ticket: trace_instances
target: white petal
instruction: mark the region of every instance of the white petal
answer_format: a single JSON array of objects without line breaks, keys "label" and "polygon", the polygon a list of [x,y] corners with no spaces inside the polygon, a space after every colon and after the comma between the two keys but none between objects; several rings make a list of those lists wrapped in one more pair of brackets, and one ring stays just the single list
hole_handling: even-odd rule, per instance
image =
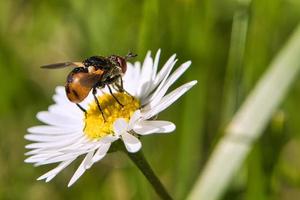
[{"label": "white petal", "polygon": [[135,126],[133,129],[135,132],[141,135],[146,135],[154,133],[168,133],[174,131],[176,127],[175,126],[173,123],[166,121],[142,121],[135,125]]},{"label": "white petal", "polygon": [[[49,151],[44,150],[44,151],[40,149],[35,149],[30,151],[29,151],[25,153],[26,156],[35,155],[39,155],[41,153],[51,153],[54,151],[51,151],[47,150]],[[26,160],[25,161],[26,163]]]},{"label": "white petal", "polygon": [[76,134],[68,140],[63,140],[52,142],[53,141],[49,142],[42,142],[32,143],[25,146],[27,149],[44,148],[57,148],[67,146],[70,144],[71,144],[76,141],[81,137],[83,136],[79,134]]},{"label": "white petal", "polygon": [[70,138],[70,134],[62,135],[46,135],[32,134],[28,134],[24,136],[25,139],[30,141],[41,142],[48,142],[55,141],[68,140]]},{"label": "white petal", "polygon": [[[24,162],[27,163],[33,163],[43,161],[49,156],[49,154],[45,154],[41,153],[40,154],[34,155],[27,158]],[[56,152],[54,155],[57,154]]]},{"label": "white petal", "polygon": [[56,94],[60,95],[65,96],[65,87],[63,86],[57,86],[55,89]]},{"label": "white petal", "polygon": [[61,105],[65,105],[69,106],[72,105],[70,101],[67,99],[66,94],[62,95],[58,94],[54,94],[52,98],[56,104]]},{"label": "white petal", "polygon": [[128,125],[126,121],[122,118],[120,118],[116,120],[113,125],[114,129],[114,133],[118,136],[123,134],[125,130],[126,132]]},{"label": "white petal", "polygon": [[149,100],[150,104],[146,106],[151,107],[153,107],[158,104],[163,96],[164,96],[171,85],[187,70],[191,64],[191,61],[189,61],[184,63],[168,78],[166,82],[162,87],[157,89],[153,95]]},{"label": "white petal", "polygon": [[[177,59],[170,63],[168,65],[168,61],[165,65],[168,67],[165,67],[166,69],[164,76],[163,78],[162,76],[160,83],[159,81],[157,85],[155,84],[155,80],[152,84],[152,86],[149,93],[142,97],[141,102],[142,100],[142,105],[148,104],[147,103],[152,101],[159,91],[161,91],[161,88],[163,88],[165,84],[166,80],[167,81],[170,74],[177,61]],[[155,90],[149,97],[148,94],[150,93],[154,90],[155,88]],[[156,89],[156,87],[159,83],[159,85]],[[164,69],[165,68],[161,69],[164,70]]]},{"label": "white petal", "polygon": [[153,70],[152,75],[152,81],[154,81],[155,80],[158,67],[158,65],[160,57],[161,49],[158,49],[157,53],[156,53],[153,65],[153,67],[152,72]]},{"label": "white petal", "polygon": [[[83,127],[82,124],[83,124],[83,120],[77,119],[77,120],[64,116],[56,114],[54,114],[47,112],[42,112],[44,111],[37,113],[37,117],[40,121],[50,125],[62,127]],[[83,115],[82,117],[84,117]]]},{"label": "white petal", "polygon": [[[64,154],[60,153],[56,153],[52,152],[51,154],[48,154],[48,156],[41,159],[35,161],[35,166],[39,166],[49,164],[61,162],[72,159],[76,159],[79,156],[85,153],[86,153],[86,151],[82,152],[83,151],[75,151],[75,152]],[[29,161],[29,159],[33,159],[34,156],[33,156],[29,158],[24,161],[30,162]]]},{"label": "white petal", "polygon": [[158,85],[161,81],[162,79],[166,77],[168,73],[172,68],[172,63],[174,63],[176,56],[176,54],[173,54],[168,60],[162,68],[157,75],[155,80],[153,84],[153,87],[159,86]]},{"label": "white petal", "polygon": [[68,184],[68,188],[69,187],[75,183],[88,168],[85,167],[89,166],[90,168],[90,164],[92,161],[92,159],[94,151],[92,151],[90,152],[86,155],[84,159],[74,174]]},{"label": "white petal", "polygon": [[76,127],[70,127],[66,128],[62,127],[58,127],[45,125],[40,125],[42,126],[35,126],[27,129],[28,132],[33,134],[50,135],[57,135],[64,134],[75,133],[73,132],[78,130],[78,128]]},{"label": "white petal", "polygon": [[147,93],[151,83],[153,68],[153,61],[151,57],[151,53],[149,50],[145,58],[142,69],[140,77],[138,91],[137,96],[140,97]]},{"label": "white petal", "polygon": [[[127,62],[127,70],[123,77],[123,79],[124,89],[131,94],[135,94],[136,88],[135,90],[136,82],[135,84],[136,77],[135,79],[136,73],[136,71],[134,67],[131,63]],[[132,85],[133,84],[135,85]]]},{"label": "white petal", "polygon": [[124,143],[126,148],[129,152],[134,153],[140,150],[141,146],[141,143],[139,139],[132,135],[126,132],[126,133],[123,134],[122,137]]},{"label": "white petal", "polygon": [[134,88],[133,91],[133,93],[132,94],[136,96],[138,92],[138,88],[139,90],[138,85],[141,83],[139,83],[141,76],[141,63],[137,61],[137,62],[134,63],[134,71],[133,71],[134,73],[130,82],[131,83],[135,84],[134,85],[130,86]]},{"label": "white petal", "polygon": [[47,179],[46,182],[50,181],[52,179],[60,172],[71,163],[75,160],[73,159],[74,160],[70,160],[62,162],[55,168],[44,174],[38,178],[36,179],[38,180]]},{"label": "white petal", "polygon": [[137,110],[137,112],[136,110],[130,118],[129,125],[129,129],[131,129],[138,119],[141,118],[141,114],[140,110]]},{"label": "white petal", "polygon": [[111,143],[105,143],[107,144],[102,144],[98,149],[94,155],[92,159],[93,163],[97,162],[103,158],[107,153],[107,152],[109,149],[111,145]]},{"label": "white petal", "polygon": [[93,147],[96,146],[93,142],[87,141],[90,143],[87,143],[86,138],[87,137],[78,137],[80,138],[76,138],[73,142],[73,139],[72,142],[66,145],[63,145],[59,147],[50,145],[44,146],[39,147],[41,148],[37,148],[26,153],[25,155],[30,155],[46,153],[60,152],[65,153],[71,153],[79,149],[88,149]]},{"label": "white petal", "polygon": [[43,147],[39,149],[41,151],[38,153],[51,152],[60,152],[64,154],[66,154],[71,153],[69,154],[80,153],[77,155],[83,154],[92,150],[94,150],[98,148],[102,142],[98,141],[90,141],[92,140],[85,138],[87,137],[83,137],[76,139],[76,140],[69,144],[58,148],[50,146],[48,147]]},{"label": "white petal", "polygon": [[123,81],[125,90],[129,92],[132,95],[136,96],[137,92],[138,94],[139,87],[138,87],[140,83],[140,77],[141,63],[139,62],[135,62],[134,65],[133,65],[129,63],[128,62],[127,71],[123,77]]},{"label": "white petal", "polygon": [[170,93],[161,99],[161,101],[153,108],[152,108],[144,113],[142,113],[144,119],[148,119],[156,115],[168,107],[180,97],[186,92],[193,86],[198,82],[196,81],[191,81],[181,86]]},{"label": "white petal", "polygon": [[74,106],[68,106],[68,108],[65,108],[65,107],[58,104],[54,104],[54,105],[49,106],[48,110],[51,114],[52,113],[65,116],[68,117],[77,119],[78,117],[81,121],[82,119],[82,112],[74,103]]},{"label": "white petal", "polygon": [[103,143],[111,143],[117,140],[118,139],[120,139],[118,137],[111,135],[109,135],[104,137],[100,140],[102,144]]}]

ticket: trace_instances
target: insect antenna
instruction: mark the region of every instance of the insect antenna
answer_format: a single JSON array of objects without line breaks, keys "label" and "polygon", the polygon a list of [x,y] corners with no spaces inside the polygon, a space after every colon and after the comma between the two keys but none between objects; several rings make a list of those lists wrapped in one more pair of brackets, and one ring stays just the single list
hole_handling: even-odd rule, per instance
[{"label": "insect antenna", "polygon": [[132,58],[137,56],[137,54],[132,54],[134,53],[130,52],[125,56],[125,59],[126,61]]}]

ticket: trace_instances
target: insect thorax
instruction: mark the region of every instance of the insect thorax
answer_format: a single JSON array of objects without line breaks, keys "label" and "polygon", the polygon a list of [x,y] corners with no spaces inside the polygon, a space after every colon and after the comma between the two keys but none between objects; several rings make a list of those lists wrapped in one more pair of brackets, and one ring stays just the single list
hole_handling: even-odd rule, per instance
[{"label": "insect thorax", "polygon": [[96,68],[94,69],[109,70],[112,66],[110,62],[107,58],[100,56],[93,56],[83,61],[83,63],[85,66],[86,67],[92,66]]}]

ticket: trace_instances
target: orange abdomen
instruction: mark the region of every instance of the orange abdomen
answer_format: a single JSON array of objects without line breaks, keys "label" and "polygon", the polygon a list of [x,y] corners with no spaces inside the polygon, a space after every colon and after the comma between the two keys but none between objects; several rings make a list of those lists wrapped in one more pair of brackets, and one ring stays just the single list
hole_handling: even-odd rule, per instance
[{"label": "orange abdomen", "polygon": [[80,80],[81,80],[82,77],[81,76],[82,73],[77,73],[79,74],[70,74],[68,77],[67,82],[65,86],[66,93],[69,100],[74,103],[79,103],[83,101],[88,95],[90,91],[92,88],[92,86],[85,85],[81,84]]}]

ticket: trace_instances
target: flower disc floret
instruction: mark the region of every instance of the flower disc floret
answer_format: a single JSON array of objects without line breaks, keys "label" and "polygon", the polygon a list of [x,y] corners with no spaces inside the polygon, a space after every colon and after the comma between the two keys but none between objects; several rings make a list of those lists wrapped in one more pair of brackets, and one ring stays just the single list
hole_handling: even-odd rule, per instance
[{"label": "flower disc floret", "polygon": [[105,121],[95,101],[91,102],[87,111],[87,113],[84,119],[85,123],[84,133],[91,139],[99,139],[113,133],[113,125],[117,118],[122,118],[128,121],[132,115],[140,106],[140,102],[135,98],[125,93],[115,93],[114,95],[120,102],[124,106],[122,106],[115,100],[111,94],[105,94],[97,98],[99,102],[105,118]]}]

